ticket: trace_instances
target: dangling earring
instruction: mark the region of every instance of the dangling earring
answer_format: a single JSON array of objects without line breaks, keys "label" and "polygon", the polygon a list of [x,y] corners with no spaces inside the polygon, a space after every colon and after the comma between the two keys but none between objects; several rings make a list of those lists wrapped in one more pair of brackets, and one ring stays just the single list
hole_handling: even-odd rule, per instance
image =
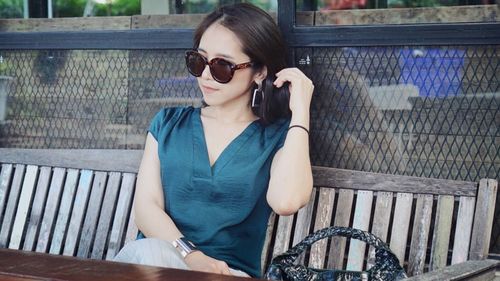
[{"label": "dangling earring", "polygon": [[260,107],[261,104],[264,98],[264,93],[260,84],[258,87],[259,88],[254,89],[252,98],[252,102],[251,106],[255,108],[256,107]]}]

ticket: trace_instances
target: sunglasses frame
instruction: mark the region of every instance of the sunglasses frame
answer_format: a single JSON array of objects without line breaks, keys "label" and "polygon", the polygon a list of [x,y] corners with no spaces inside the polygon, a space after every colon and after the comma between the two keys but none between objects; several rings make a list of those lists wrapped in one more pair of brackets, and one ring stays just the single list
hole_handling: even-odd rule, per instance
[{"label": "sunglasses frame", "polygon": [[[196,77],[199,77],[203,74],[201,73],[198,75],[192,72],[189,67],[188,60],[191,55],[195,55],[199,56],[203,59],[204,63],[203,70],[208,65],[211,74],[214,80],[220,83],[224,84],[229,83],[232,79],[236,70],[243,69],[250,67],[254,65],[252,62],[247,62],[239,64],[234,64],[222,58],[214,58],[210,60],[210,61],[196,50],[190,50],[185,53],[186,66],[190,74]],[[214,73],[213,65],[221,61],[225,63],[230,67],[229,79],[225,80],[219,79]]]}]

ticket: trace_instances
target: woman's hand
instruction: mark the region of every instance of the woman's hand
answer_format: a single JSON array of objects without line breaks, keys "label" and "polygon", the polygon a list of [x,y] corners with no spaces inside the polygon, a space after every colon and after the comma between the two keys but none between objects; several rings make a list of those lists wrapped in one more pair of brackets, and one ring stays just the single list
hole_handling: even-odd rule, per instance
[{"label": "woman's hand", "polygon": [[309,115],[309,110],[313,92],[314,90],[314,86],[312,82],[302,71],[297,68],[286,68],[276,73],[277,78],[273,84],[278,88],[282,87],[285,82],[290,82],[289,86],[290,98],[290,102],[289,107],[293,114],[305,114]]},{"label": "woman's hand", "polygon": [[206,255],[200,251],[196,251],[191,253],[185,257],[185,261],[189,268],[193,270],[198,271],[214,273],[228,275],[232,275],[230,272],[229,267],[226,262],[215,259],[210,257]]}]

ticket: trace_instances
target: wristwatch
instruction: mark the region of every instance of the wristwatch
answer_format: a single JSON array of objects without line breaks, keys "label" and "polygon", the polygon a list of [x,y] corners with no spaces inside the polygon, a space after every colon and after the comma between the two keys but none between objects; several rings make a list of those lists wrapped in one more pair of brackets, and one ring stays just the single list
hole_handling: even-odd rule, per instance
[{"label": "wristwatch", "polygon": [[193,252],[198,250],[195,245],[184,237],[180,237],[172,242],[172,243],[174,247],[181,255],[184,258],[189,254]]}]

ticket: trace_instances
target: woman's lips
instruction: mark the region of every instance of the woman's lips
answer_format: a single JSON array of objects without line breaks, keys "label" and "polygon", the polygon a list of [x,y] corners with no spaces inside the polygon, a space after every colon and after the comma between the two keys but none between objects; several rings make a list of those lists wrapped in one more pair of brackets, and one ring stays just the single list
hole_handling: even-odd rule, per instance
[{"label": "woman's lips", "polygon": [[218,90],[217,89],[202,85],[203,92],[209,94],[214,92]]}]

